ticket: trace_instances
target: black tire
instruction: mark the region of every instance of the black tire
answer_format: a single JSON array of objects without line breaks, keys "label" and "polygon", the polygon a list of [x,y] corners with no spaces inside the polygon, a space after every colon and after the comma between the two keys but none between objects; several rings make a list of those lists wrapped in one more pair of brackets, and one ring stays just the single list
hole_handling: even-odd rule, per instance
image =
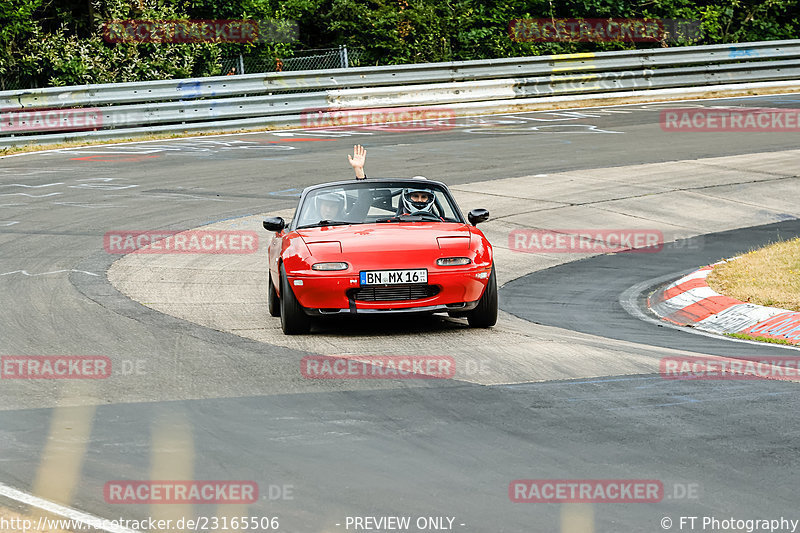
[{"label": "black tire", "polygon": [[271,277],[271,272],[269,272],[268,277],[268,309],[270,316],[275,317],[279,317],[281,314],[281,303]]},{"label": "black tire", "polygon": [[308,333],[310,329],[311,320],[297,300],[289,283],[283,265],[280,266],[281,282],[280,313],[282,330],[286,335],[290,335]]},{"label": "black tire", "polygon": [[492,268],[487,285],[477,307],[467,314],[467,319],[470,326],[477,328],[488,328],[493,326],[497,323],[498,309],[498,299],[496,278],[494,264]]}]

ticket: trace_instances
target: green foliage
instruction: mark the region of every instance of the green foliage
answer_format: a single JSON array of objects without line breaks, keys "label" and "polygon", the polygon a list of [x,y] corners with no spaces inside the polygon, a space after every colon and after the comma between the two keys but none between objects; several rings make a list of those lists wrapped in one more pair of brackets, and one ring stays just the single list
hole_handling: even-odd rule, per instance
[{"label": "green foliage", "polygon": [[756,336],[740,333],[725,333],[725,335],[730,337],[739,339],[756,341],[768,343],[788,345],[795,345],[791,341],[784,339],[774,338],[770,337]]},{"label": "green foliage", "polygon": [[188,14],[177,6],[145,0],[140,4],[119,0],[102,1],[92,0],[81,5],[65,0],[13,0],[0,3],[0,23],[3,46],[0,50],[0,73],[5,85],[34,86],[56,86],[206,76],[221,73],[220,47],[212,43],[175,44],[169,43],[109,43],[103,39],[103,25],[106,21],[135,18],[148,20],[171,19],[186,19]]},{"label": "green foliage", "polygon": [[[800,29],[798,0],[225,0],[47,0],[0,0],[0,89],[15,83],[24,87],[132,81],[222,74],[221,58],[242,54],[268,63],[306,49],[346,45],[366,50],[362,64],[390,64],[463,60],[694,44],[728,43],[796,38]],[[650,18],[694,20],[703,29],[699,39],[679,38],[668,43],[580,42],[518,42],[508,37],[509,20],[523,18]],[[110,20],[159,20],[240,19],[283,21],[287,26],[298,25],[297,41],[240,43],[114,43],[103,40],[103,24]]]}]

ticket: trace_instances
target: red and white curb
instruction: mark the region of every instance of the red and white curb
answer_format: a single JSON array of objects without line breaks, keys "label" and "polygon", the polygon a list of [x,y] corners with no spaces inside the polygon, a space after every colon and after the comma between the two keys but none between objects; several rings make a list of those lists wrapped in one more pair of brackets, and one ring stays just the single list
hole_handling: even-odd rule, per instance
[{"label": "red and white curb", "polygon": [[714,267],[727,261],[723,261],[702,268],[657,291],[648,297],[648,308],[664,320],[682,326],[687,326],[715,334],[736,333],[788,341],[793,344],[800,344],[800,312],[746,303],[717,293],[708,286],[706,279]]}]

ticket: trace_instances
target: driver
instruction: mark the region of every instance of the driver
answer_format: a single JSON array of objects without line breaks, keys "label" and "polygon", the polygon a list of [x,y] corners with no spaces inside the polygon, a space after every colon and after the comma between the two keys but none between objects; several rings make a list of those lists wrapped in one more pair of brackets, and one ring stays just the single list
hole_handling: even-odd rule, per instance
[{"label": "driver", "polygon": [[407,188],[403,190],[402,197],[403,208],[404,214],[433,213],[434,199],[434,195],[432,191],[424,188]]},{"label": "driver", "polygon": [[316,199],[316,205],[317,211],[321,220],[328,220],[333,221],[340,220],[344,212],[345,201],[342,193],[329,193],[320,195]]}]

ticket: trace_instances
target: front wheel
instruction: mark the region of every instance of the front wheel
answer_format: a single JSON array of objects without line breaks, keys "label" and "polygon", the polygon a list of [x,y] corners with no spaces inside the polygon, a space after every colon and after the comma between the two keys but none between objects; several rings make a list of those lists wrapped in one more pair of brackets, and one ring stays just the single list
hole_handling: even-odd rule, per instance
[{"label": "front wheel", "polygon": [[480,328],[486,328],[494,326],[497,322],[498,308],[498,299],[496,278],[494,264],[493,265],[489,278],[483,294],[476,308],[468,312],[467,317],[468,322],[471,327]]},{"label": "front wheel", "polygon": [[276,291],[275,286],[271,277],[271,272],[269,272],[268,277],[268,309],[270,316],[275,317],[279,317],[281,314],[281,303]]},{"label": "front wheel", "polygon": [[282,331],[287,335],[302,334],[310,331],[311,320],[297,300],[287,278],[284,266],[280,266],[281,281],[280,314]]}]

